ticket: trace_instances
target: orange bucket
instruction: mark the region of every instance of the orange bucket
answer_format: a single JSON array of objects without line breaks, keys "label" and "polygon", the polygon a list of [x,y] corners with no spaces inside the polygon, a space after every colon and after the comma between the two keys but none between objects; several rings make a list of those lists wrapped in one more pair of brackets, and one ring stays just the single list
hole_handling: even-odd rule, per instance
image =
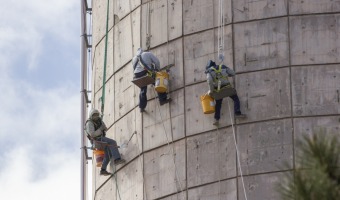
[{"label": "orange bucket", "polygon": [[96,165],[97,167],[101,167],[102,163],[104,159],[104,151],[100,150],[93,150],[94,157],[96,161]]},{"label": "orange bucket", "polygon": [[215,104],[214,100],[210,95],[206,94],[201,96],[200,97],[201,103],[204,115],[205,114],[210,114],[215,112]]}]

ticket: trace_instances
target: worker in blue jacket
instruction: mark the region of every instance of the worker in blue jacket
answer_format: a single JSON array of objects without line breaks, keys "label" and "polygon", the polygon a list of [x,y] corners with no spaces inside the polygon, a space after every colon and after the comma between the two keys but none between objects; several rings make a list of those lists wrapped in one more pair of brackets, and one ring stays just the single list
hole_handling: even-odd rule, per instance
[{"label": "worker in blue jacket", "polygon": [[[231,69],[228,67],[224,65],[216,65],[216,63],[211,60],[209,60],[206,66],[206,72],[205,70],[207,80],[209,87],[209,92],[210,94],[217,90],[218,88],[222,88],[226,86],[230,85],[230,83],[227,77],[231,77],[235,76],[235,72]],[[235,89],[232,90],[234,90],[234,94],[230,97],[234,102],[234,113],[236,118],[243,118],[246,116],[241,113],[240,107],[240,103],[239,98]],[[215,119],[213,124],[217,126],[219,123],[221,109],[223,98],[222,99],[216,100],[214,119]]]}]

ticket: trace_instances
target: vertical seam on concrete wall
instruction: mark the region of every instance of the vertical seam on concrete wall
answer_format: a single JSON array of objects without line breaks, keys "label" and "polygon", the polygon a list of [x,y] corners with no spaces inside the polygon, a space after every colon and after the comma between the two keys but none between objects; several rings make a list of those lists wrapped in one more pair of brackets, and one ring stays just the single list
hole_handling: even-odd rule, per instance
[{"label": "vertical seam on concrete wall", "polygon": [[[145,195],[147,197],[146,189],[145,189],[146,187],[144,179],[144,172],[145,168],[144,161],[144,137],[143,120],[143,115],[141,112],[141,152],[143,160],[142,164],[142,168],[143,188],[143,200]],[[142,20],[143,12],[143,7],[142,0],[140,2],[140,28],[140,47],[142,47],[142,36],[143,38],[142,32],[143,18]],[[135,93],[136,95],[136,91],[135,89]],[[137,109],[137,106],[136,107]]]},{"label": "vertical seam on concrete wall", "polygon": [[[174,165],[175,174],[178,174],[176,162],[176,158],[175,156],[176,154],[174,150],[174,144],[173,127],[171,111],[171,106],[170,102],[168,103],[169,107],[169,117],[171,138],[172,154]],[[166,9],[167,22],[166,20],[167,26],[167,52],[167,65],[169,65],[169,0],[166,0]],[[179,176],[176,176],[177,180],[177,183],[180,187],[181,190],[179,193],[176,185],[176,193],[177,199],[180,192],[181,194],[182,193],[181,180]],[[168,93],[169,96],[171,92],[172,94],[172,91],[170,91],[170,85],[172,84],[169,84]],[[161,122],[164,123],[164,122],[165,121]],[[169,145],[168,146],[169,148]]]},{"label": "vertical seam on concrete wall", "polygon": [[285,1],[287,2],[287,26],[288,30],[287,34],[288,38],[288,57],[289,73],[290,81],[289,79],[290,89],[290,95],[291,111],[291,115],[290,113],[291,118],[292,130],[291,129],[292,146],[293,158],[292,163],[293,161],[292,165],[293,171],[295,168],[295,138],[294,121],[293,104],[293,100],[292,89],[293,91],[292,85],[293,87],[292,80],[292,71],[291,52],[291,48],[290,43],[291,45],[290,30],[290,18],[289,5],[289,1]]},{"label": "vertical seam on concrete wall", "polygon": [[[112,52],[113,59],[112,57],[113,67],[113,72],[112,77],[116,78],[115,77],[114,66],[114,54],[115,52],[113,47],[114,45],[115,32],[115,28],[116,24],[115,25],[115,20],[114,16],[115,12],[114,12],[116,4],[113,1],[112,4],[112,10],[113,8],[112,17],[113,22],[112,29],[112,48],[113,48]],[[118,174],[117,167],[114,166],[114,163],[113,166],[114,170],[113,177],[111,175],[110,180],[112,177],[112,186],[113,184],[116,188],[116,192],[115,193],[116,199],[118,199],[118,195],[119,197],[121,196],[117,194],[119,193],[118,182]],[[114,128],[115,123],[116,125],[115,116],[115,97],[113,101],[114,103],[113,109],[114,111],[114,121],[111,127],[112,129],[113,127],[114,134],[116,134]],[[114,91],[116,91],[116,85],[114,81]],[[112,166],[112,162],[110,162],[111,167]],[[116,79],[112,80],[115,81],[115,80]],[[116,0],[115,2],[117,3]],[[118,24],[120,23],[116,23]],[[118,29],[118,25],[117,26]]]},{"label": "vertical seam on concrete wall", "polygon": [[[233,62],[232,60],[233,66],[233,68],[236,73],[235,58],[235,41],[234,18],[234,13],[233,4],[234,0],[231,0],[231,20],[232,38],[232,56]],[[237,156],[238,156],[237,152],[235,152],[236,166],[236,199],[239,199],[239,195],[238,172],[238,167]],[[233,78],[233,84],[235,88],[236,86],[236,82],[237,76],[235,76],[234,80]],[[237,127],[237,123],[235,119],[235,128],[238,128]],[[235,134],[238,134],[236,129],[235,132]],[[235,139],[237,138],[236,136]],[[230,110],[229,111],[230,113]]]},{"label": "vertical seam on concrete wall", "polygon": [[185,74],[185,69],[184,71],[185,66],[185,62],[184,51],[185,51],[184,46],[184,37],[185,39],[184,32],[184,10],[183,1],[185,0],[182,0],[182,31],[181,35],[182,49],[182,62],[183,80],[183,101],[184,107],[183,105],[184,125],[184,133],[185,149],[184,147],[185,153],[185,191],[182,191],[186,193],[185,194],[186,200],[188,200],[189,196],[188,198],[188,169],[187,165],[188,159],[187,160],[188,155],[187,150],[187,143],[186,124],[186,95]]}]

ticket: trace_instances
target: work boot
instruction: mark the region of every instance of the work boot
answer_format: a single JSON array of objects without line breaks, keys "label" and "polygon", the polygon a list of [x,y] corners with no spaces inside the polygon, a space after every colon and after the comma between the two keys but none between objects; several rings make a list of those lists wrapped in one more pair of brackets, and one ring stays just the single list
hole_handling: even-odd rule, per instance
[{"label": "work boot", "polygon": [[244,118],[247,116],[245,115],[240,112],[237,113],[235,113],[235,118],[238,119]]},{"label": "work boot", "polygon": [[123,159],[119,158],[120,159],[116,159],[114,162],[115,165],[121,164],[127,162]]},{"label": "work boot", "polygon": [[215,119],[213,123],[213,125],[218,126],[219,126],[219,120]]},{"label": "work boot", "polygon": [[140,108],[140,112],[142,113],[145,112],[145,108]]},{"label": "work boot", "polygon": [[108,172],[104,169],[101,169],[100,171],[100,175],[102,175],[107,176],[112,174]]},{"label": "work boot", "polygon": [[173,100],[170,98],[167,99],[162,101],[160,101],[160,104],[161,106],[167,103],[169,103]]}]

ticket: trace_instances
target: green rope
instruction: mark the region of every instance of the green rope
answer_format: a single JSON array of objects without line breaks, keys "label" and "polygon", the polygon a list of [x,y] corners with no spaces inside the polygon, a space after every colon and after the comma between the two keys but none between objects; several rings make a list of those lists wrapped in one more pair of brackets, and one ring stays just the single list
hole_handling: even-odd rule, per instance
[{"label": "green rope", "polygon": [[108,36],[108,29],[109,13],[109,1],[111,0],[108,0],[107,3],[107,10],[106,27],[105,44],[104,56],[104,60],[103,75],[103,85],[102,89],[101,106],[101,112],[102,118],[104,113],[105,96],[105,89],[106,73],[107,57],[107,52]]},{"label": "green rope", "polygon": [[[106,75],[107,57],[107,53],[108,35],[108,30],[109,12],[109,4],[110,0],[107,0],[107,9],[106,26],[105,44],[104,56],[104,60],[103,75],[103,85],[102,89],[101,106],[101,112],[102,118],[104,113],[105,95],[105,89]],[[114,167],[113,168],[114,172],[114,176],[116,184],[116,189],[120,200],[121,200],[119,189],[118,187],[117,176],[116,166],[113,163]]]}]

